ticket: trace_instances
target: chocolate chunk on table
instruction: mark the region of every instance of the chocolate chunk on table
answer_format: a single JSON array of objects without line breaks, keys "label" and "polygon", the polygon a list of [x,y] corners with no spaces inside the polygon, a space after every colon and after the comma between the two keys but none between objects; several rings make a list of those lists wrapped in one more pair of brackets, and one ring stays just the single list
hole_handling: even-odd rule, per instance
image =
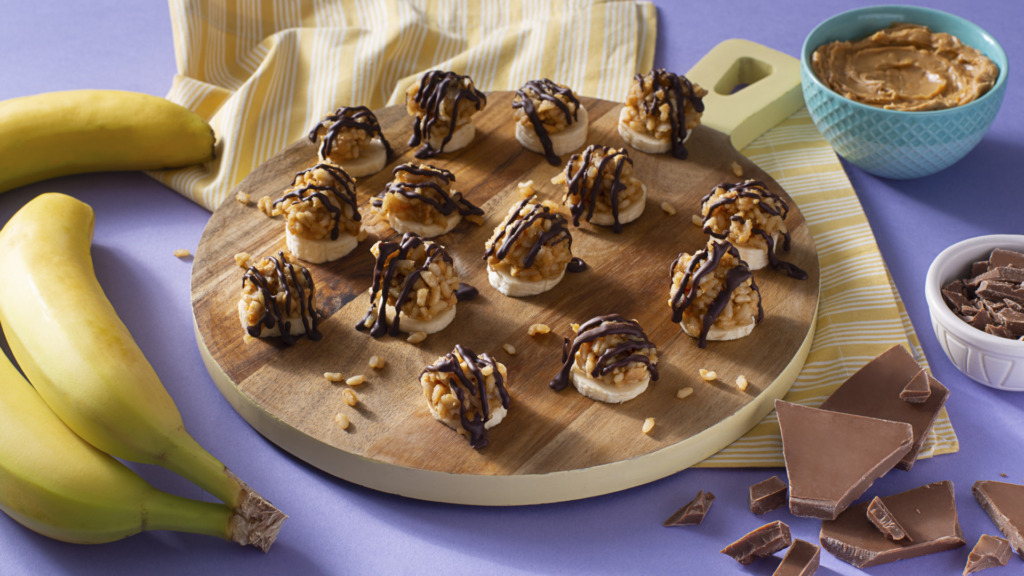
[{"label": "chocolate chunk on table", "polygon": [[756,559],[768,556],[789,546],[792,542],[789,526],[781,521],[776,521],[760,527],[746,534],[723,549],[721,553],[729,555],[741,564],[746,565],[751,563]]},{"label": "chocolate chunk on table", "polygon": [[995,481],[977,481],[972,488],[972,492],[975,498],[1014,548],[1018,554],[1024,557],[1024,486],[1015,484]]},{"label": "chocolate chunk on table", "polygon": [[853,505],[833,521],[823,521],[819,540],[823,548],[838,558],[858,568],[863,568],[952,549],[963,546],[965,542],[958,519],[952,482],[942,481],[912,489],[898,494],[880,498],[885,505],[900,522],[912,541],[905,540],[894,542],[884,535],[865,519],[868,502]]},{"label": "chocolate chunk on table", "polygon": [[909,403],[899,397],[903,390],[923,369],[903,346],[896,345],[865,365],[848,379],[821,405],[822,409],[908,423],[913,427],[913,446],[897,465],[899,469],[910,470],[930,430],[948,398],[949,390],[928,373],[929,398],[924,403]]},{"label": "chocolate chunk on table", "polygon": [[876,480],[890,470],[913,446],[913,431],[910,424],[802,406],[776,399],[775,403],[783,445],[783,453],[789,481],[789,508],[793,515],[832,520]]},{"label": "chocolate chunk on table", "polygon": [[820,547],[801,539],[795,539],[772,576],[813,576],[819,567],[820,557]]},{"label": "chocolate chunk on table", "polygon": [[675,526],[698,525],[703,521],[715,497],[711,492],[705,492],[701,490],[696,494],[695,498],[674,513],[662,524],[667,527]]},{"label": "chocolate chunk on table", "polygon": [[899,399],[915,404],[920,404],[926,402],[931,394],[930,384],[928,375],[925,370],[921,370],[899,393]]},{"label": "chocolate chunk on table", "polygon": [[752,485],[749,489],[748,502],[751,512],[755,514],[760,515],[776,509],[786,504],[787,500],[787,485],[777,476],[773,476],[765,480]]},{"label": "chocolate chunk on table", "polygon": [[1013,554],[1008,540],[986,534],[983,534],[969,554],[968,559],[963,572],[963,576],[974,573],[987,568],[1006,566]]},{"label": "chocolate chunk on table", "polygon": [[881,499],[876,496],[868,505],[866,511],[867,519],[884,535],[891,540],[896,541],[905,540],[912,541],[898,520]]}]

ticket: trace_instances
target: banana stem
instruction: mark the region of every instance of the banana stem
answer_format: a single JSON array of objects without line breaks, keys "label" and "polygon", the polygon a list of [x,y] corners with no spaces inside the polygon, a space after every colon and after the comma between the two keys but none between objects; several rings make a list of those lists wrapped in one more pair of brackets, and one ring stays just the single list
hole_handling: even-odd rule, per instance
[{"label": "banana stem", "polygon": [[166,530],[206,535],[228,540],[232,540],[232,510],[223,504],[206,502],[177,497],[163,492],[157,492],[155,497],[147,504],[144,510],[143,530]]}]

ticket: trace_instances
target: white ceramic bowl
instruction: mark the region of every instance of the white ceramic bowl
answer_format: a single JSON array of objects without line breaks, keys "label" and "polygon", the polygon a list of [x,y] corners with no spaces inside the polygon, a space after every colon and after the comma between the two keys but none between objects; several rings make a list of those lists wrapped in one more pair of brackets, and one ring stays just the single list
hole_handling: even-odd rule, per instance
[{"label": "white ceramic bowl", "polygon": [[1024,391],[1024,341],[1008,339],[989,334],[970,325],[955,315],[941,296],[941,288],[956,278],[963,278],[968,275],[971,263],[987,259],[994,247],[1024,252],[1024,235],[988,235],[968,239],[957,243],[943,250],[930,265],[925,282],[925,294],[935,335],[950,361],[963,373],[979,383],[1002,390]]}]

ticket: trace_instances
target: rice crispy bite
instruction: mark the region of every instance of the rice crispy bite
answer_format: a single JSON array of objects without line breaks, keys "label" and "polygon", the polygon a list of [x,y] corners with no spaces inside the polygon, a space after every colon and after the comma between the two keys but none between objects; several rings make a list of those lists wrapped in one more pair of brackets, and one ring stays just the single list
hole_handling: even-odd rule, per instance
[{"label": "rice crispy bite", "polygon": [[383,133],[375,114],[365,106],[340,107],[323,118],[308,134],[309,142],[318,143],[318,157],[321,162],[329,162],[342,167],[353,177],[362,177],[378,172],[392,155],[393,151]]},{"label": "rice crispy bite", "polygon": [[375,258],[370,298],[371,305],[366,315],[356,326],[356,330],[367,331],[374,339],[385,335],[398,336],[400,332],[412,333],[421,332],[428,334],[440,331],[454,319],[459,293],[459,275],[452,258],[443,246],[407,232],[399,241],[379,241],[372,246],[371,251]]},{"label": "rice crispy bite", "polygon": [[464,198],[461,193],[451,187],[455,180],[455,175],[446,170],[425,164],[405,163],[393,168],[394,178],[378,196],[370,203],[389,223],[397,233],[413,232],[425,238],[432,238],[450,232],[463,218],[477,224],[483,224],[483,211]]},{"label": "rice crispy bite", "polygon": [[421,372],[420,382],[429,410],[434,417],[467,438],[473,448],[480,449],[489,444],[486,431],[501,422],[507,413],[510,403],[510,397],[507,390],[507,371],[505,366],[486,353],[479,355],[461,345],[456,345],[453,351],[439,358]]},{"label": "rice crispy bite", "polygon": [[558,167],[561,163],[559,156],[577,149],[583,145],[587,137],[588,114],[571,89],[547,79],[527,81],[515,94],[512,103],[516,125],[516,137],[524,147],[534,152],[544,154],[549,164]]},{"label": "rice crispy bite", "polygon": [[421,146],[415,153],[416,158],[432,157],[446,151],[451,152],[464,148],[472,141],[476,131],[470,118],[486,106],[487,98],[483,93],[476,89],[471,78],[451,71],[432,70],[424,74],[417,83],[413,83],[406,91],[406,105],[408,113],[416,118],[413,135],[409,142],[410,146]]},{"label": "rice crispy bite", "polygon": [[626,150],[592,144],[581,153],[573,154],[562,172],[552,178],[551,183],[564,187],[563,203],[569,208],[574,226],[579,226],[580,217],[596,225],[611,226],[616,234],[622,231],[622,225],[633,221],[642,214],[646,200],[646,187],[633,173],[633,163]]},{"label": "rice crispy bite", "polygon": [[637,74],[627,93],[620,115],[618,127],[620,135],[634,148],[649,153],[671,153],[675,158],[684,159],[688,156],[684,144],[690,133],[699,123],[704,107],[702,99],[707,94],[707,90],[689,81],[685,76],[672,73],[662,69],[655,69],[644,75]]},{"label": "rice crispy bite", "polygon": [[571,382],[580,393],[594,400],[611,403],[621,403],[634,398],[646,390],[650,381],[658,379],[656,347],[647,337],[639,323],[616,314],[595,317],[580,325],[571,326],[576,334],[572,342],[566,337],[563,343],[563,367],[549,385],[554,390],[563,390]]},{"label": "rice crispy bite", "polygon": [[781,235],[783,249],[789,251],[791,242],[790,235],[784,220],[789,212],[788,204],[778,195],[769,191],[765,183],[753,179],[734,184],[721,183],[703,198],[701,204],[702,228],[705,233],[715,238],[728,240],[738,251],[750,270],[759,270],[769,263],[775,268],[787,272],[790,276],[806,278],[807,274],[791,264],[780,261],[775,253],[778,239]]},{"label": "rice crispy bite", "polygon": [[315,287],[309,270],[292,262],[282,251],[275,257],[268,257],[247,267],[243,276],[241,295],[237,306],[241,325],[249,336],[263,338],[280,337],[285,344],[293,344],[299,336],[305,335],[312,340],[319,340],[321,335],[317,328],[318,314],[315,309]]},{"label": "rice crispy bite", "polygon": [[307,262],[320,263],[341,258],[356,247],[361,231],[361,217],[358,210],[354,181],[342,168],[328,163],[322,163],[297,174],[288,190],[270,205],[269,216],[286,215],[286,244],[293,255]]},{"label": "rice crispy bite", "polygon": [[687,334],[698,339],[698,347],[705,348],[708,340],[731,340],[746,336],[764,317],[760,293],[750,271],[741,259],[737,250],[727,241],[720,241],[712,239],[704,249],[693,254],[681,253],[671,266],[672,281],[669,302],[672,312],[672,321],[679,323]]},{"label": "rice crispy bite", "polygon": [[490,284],[508,296],[526,296],[538,294],[555,286],[561,280],[573,258],[571,249],[572,239],[566,219],[557,211],[557,205],[548,201],[542,202],[536,197],[532,182],[519,182],[519,191],[525,198],[512,206],[504,220],[496,227],[492,236],[485,244],[485,256]]}]

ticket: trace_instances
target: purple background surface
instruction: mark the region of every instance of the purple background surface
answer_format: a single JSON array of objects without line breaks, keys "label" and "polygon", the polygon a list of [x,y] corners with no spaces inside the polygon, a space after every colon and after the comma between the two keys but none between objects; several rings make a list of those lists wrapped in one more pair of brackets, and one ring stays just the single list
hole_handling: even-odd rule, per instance
[{"label": "purple background surface", "polygon": [[[193,333],[189,290],[190,262],[170,256],[176,248],[196,249],[209,213],[140,173],[101,174],[59,178],[0,195],[0,223],[38,193],[61,190],[94,206],[97,217],[93,254],[101,284],[178,404],[190,433],[238,474],[291,516],[268,555],[206,537],[152,532],[100,547],[69,545],[38,536],[0,514],[0,574],[209,574],[414,574],[466,572],[476,574],[772,574],[777,561],[765,560],[744,568],[718,552],[728,542],[765,522],[780,519],[791,525],[794,536],[816,542],[819,523],[780,510],[755,518],[746,507],[747,486],[784,470],[690,470],[620,493],[575,502],[508,509],[443,505],[382,494],[326,475],[271,445],[234,412],[214,386],[202,364]],[[1024,155],[1024,90],[1019,72],[1013,69],[1003,106],[990,132],[967,158],[938,175],[911,181],[886,181],[846,166],[936,376],[953,391],[947,407],[961,442],[961,452],[919,462],[910,473],[895,471],[876,483],[867,495],[885,495],[937,480],[953,480],[967,546],[958,550],[870,569],[871,574],[960,574],[970,548],[981,534],[998,532],[970,495],[970,485],[979,478],[1024,482],[1024,395],[993,391],[963,377],[944,356],[930,328],[922,287],[930,260],[949,244],[983,233],[1022,233],[1021,184],[1016,178]],[[0,4],[0,99],[62,89],[112,88],[166,95],[176,68],[167,5],[160,2],[4,0]],[[733,0],[729,2],[660,2],[656,65],[684,72],[721,40],[744,37],[797,57],[803,38],[819,22],[836,13],[871,3],[848,0]],[[972,18],[1001,42],[1014,69],[1024,59],[1024,4],[1013,0],[932,0],[920,4]],[[661,521],[703,488],[718,496],[704,525],[694,528],[663,529]],[[197,488],[158,468],[133,466],[156,486],[196,498],[207,498]],[[821,574],[861,574],[823,551]],[[1018,556],[1000,574],[1020,573],[1024,565]]]}]

